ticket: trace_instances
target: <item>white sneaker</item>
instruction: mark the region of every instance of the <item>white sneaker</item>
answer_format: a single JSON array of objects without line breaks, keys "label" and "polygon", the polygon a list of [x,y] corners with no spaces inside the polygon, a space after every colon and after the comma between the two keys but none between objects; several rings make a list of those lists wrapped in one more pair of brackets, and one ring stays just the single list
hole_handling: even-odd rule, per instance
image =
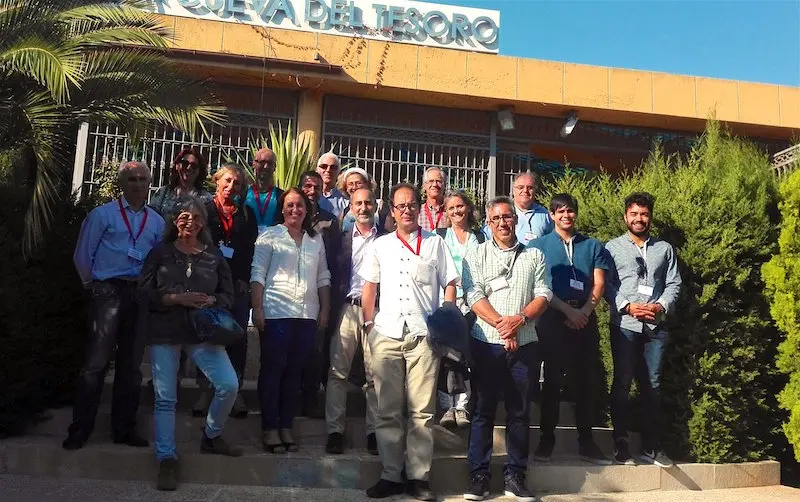
[{"label": "white sneaker", "polygon": [[444,412],[439,422],[439,425],[446,428],[452,428],[456,426],[456,417],[454,408],[451,408]]}]

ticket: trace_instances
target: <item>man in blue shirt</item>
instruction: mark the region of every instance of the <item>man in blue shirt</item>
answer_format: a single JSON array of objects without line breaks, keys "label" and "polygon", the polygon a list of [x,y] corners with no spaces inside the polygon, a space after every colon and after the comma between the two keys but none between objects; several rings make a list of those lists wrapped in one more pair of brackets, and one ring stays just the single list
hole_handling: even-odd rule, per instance
[{"label": "man in blue shirt", "polygon": [[[553,229],[553,222],[548,210],[537,202],[535,196],[537,188],[537,182],[536,175],[528,170],[515,175],[512,182],[512,195],[517,222],[515,228],[516,240],[526,247],[530,242],[546,234],[550,233]],[[485,225],[484,230],[487,240],[491,240],[491,225]]]},{"label": "man in blue shirt", "polygon": [[248,189],[245,200],[245,204],[251,207],[255,214],[260,234],[269,227],[274,225],[278,211],[278,202],[284,191],[274,185],[274,173],[276,166],[276,156],[270,148],[262,148],[256,152],[253,162],[255,181]]},{"label": "man in blue shirt", "polygon": [[119,179],[123,192],[122,197],[91,210],[83,222],[73,258],[76,269],[85,287],[91,291],[92,332],[88,342],[87,355],[76,386],[72,423],[67,437],[62,444],[66,450],[75,450],[81,448],[93,431],[106,371],[112,352],[116,346],[115,373],[112,403],[112,435],[115,443],[138,447],[148,447],[148,442],[136,434],[136,418],[140,397],[141,376],[140,368],[144,347],[143,318],[145,313],[139,306],[135,297],[137,282],[145,258],[162,236],[165,221],[155,211],[145,206],[152,175],[144,162],[130,161],[122,164],[119,171]]},{"label": "man in blue shirt", "polygon": [[660,445],[661,411],[660,378],[663,355],[668,339],[668,334],[662,322],[665,315],[673,310],[680,292],[681,280],[677,265],[677,256],[672,246],[665,241],[650,236],[650,224],[653,212],[654,199],[648,192],[637,192],[626,197],[624,219],[628,230],[625,234],[610,241],[605,246],[609,256],[611,272],[608,277],[606,295],[610,308],[611,347],[614,364],[614,374],[611,392],[611,414],[615,444],[614,460],[618,463],[633,464],[628,444],[629,416],[629,394],[632,381],[636,377],[638,390],[644,402],[642,434],[643,452],[639,457],[640,461],[666,468],[674,464],[663,452]]},{"label": "man in blue shirt", "polygon": [[337,219],[341,219],[345,209],[349,203],[347,197],[339,191],[336,187],[340,166],[340,158],[331,152],[322,155],[318,160],[316,170],[321,177],[323,183],[321,195],[319,202],[319,207],[324,210],[335,215]]},{"label": "man in blue shirt", "polygon": [[541,438],[534,455],[535,461],[546,462],[550,461],[555,441],[555,428],[558,423],[561,391],[565,369],[571,380],[575,399],[579,446],[579,453],[582,459],[599,465],[611,465],[610,461],[592,439],[593,411],[593,392],[599,349],[599,336],[597,320],[594,310],[603,295],[606,272],[609,268],[602,245],[598,240],[579,234],[574,226],[578,213],[578,202],[570,194],[558,194],[550,202],[550,215],[555,224],[555,231],[530,243],[544,253],[552,282],[553,296],[551,307],[542,316],[538,323],[540,346],[545,366],[545,377],[541,401]]}]

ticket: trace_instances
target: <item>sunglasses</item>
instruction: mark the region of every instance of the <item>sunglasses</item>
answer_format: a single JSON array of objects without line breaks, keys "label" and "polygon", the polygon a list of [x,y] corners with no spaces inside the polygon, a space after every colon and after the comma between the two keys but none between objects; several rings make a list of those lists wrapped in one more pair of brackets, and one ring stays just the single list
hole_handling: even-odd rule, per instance
[{"label": "sunglasses", "polygon": [[326,164],[322,163],[324,164],[319,164],[318,163],[317,168],[323,170],[334,170],[338,169],[339,166],[334,164]]},{"label": "sunglasses", "polygon": [[641,279],[642,279],[646,278],[647,274],[647,266],[645,261],[642,257],[638,257],[636,258],[637,268],[637,276]]},{"label": "sunglasses", "polygon": [[185,170],[195,170],[199,169],[199,166],[197,162],[191,162],[187,160],[183,159],[182,159],[177,163]]}]

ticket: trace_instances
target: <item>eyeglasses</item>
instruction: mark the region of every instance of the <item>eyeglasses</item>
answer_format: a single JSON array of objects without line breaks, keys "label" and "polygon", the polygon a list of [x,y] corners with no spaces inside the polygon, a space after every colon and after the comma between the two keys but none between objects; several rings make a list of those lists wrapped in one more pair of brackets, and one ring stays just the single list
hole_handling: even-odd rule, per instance
[{"label": "eyeglasses", "polygon": [[413,212],[419,209],[419,208],[418,204],[414,203],[400,203],[402,204],[393,205],[392,207],[396,210],[401,213],[405,212],[407,209],[409,212]]},{"label": "eyeglasses", "polygon": [[317,168],[323,170],[336,170],[340,167],[339,166],[335,164],[326,164],[322,163],[317,165]]},{"label": "eyeglasses", "polygon": [[315,190],[319,188],[319,185],[315,183],[305,183],[302,187],[303,189],[307,189],[309,190],[313,189]]},{"label": "eyeglasses", "polygon": [[254,164],[263,165],[274,167],[276,166],[276,162],[277,161],[273,160],[256,159],[252,162],[254,162]]},{"label": "eyeglasses", "polygon": [[513,221],[515,217],[513,214],[506,214],[502,215],[497,215],[490,218],[489,217],[489,221],[493,224],[498,224],[501,220],[509,222]]},{"label": "eyeglasses", "polygon": [[184,170],[195,170],[199,169],[199,166],[197,162],[191,162],[185,159],[181,159],[178,163]]},{"label": "eyeglasses", "polygon": [[515,185],[514,188],[518,191],[528,191],[533,192],[536,188],[532,185]]}]

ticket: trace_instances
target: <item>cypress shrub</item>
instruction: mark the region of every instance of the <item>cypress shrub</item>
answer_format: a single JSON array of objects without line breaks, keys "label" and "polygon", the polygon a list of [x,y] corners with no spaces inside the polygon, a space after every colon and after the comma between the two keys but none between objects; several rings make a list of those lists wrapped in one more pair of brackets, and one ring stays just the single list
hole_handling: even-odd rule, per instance
[{"label": "cypress shrub", "polygon": [[767,293],[771,300],[771,314],[779,329],[786,335],[778,349],[777,368],[789,376],[788,382],[778,396],[780,407],[789,412],[788,421],[783,424],[783,430],[794,450],[794,458],[800,462],[800,170],[796,170],[780,187],[782,199],[780,206],[782,217],[782,225],[779,241],[780,251],[767,263],[763,266],[762,271],[767,287]]},{"label": "cypress shrub", "polygon": [[[712,120],[687,158],[667,157],[658,146],[638,171],[614,178],[607,174],[583,175],[569,173],[545,186],[545,198],[557,192],[568,192],[577,197],[580,206],[578,229],[605,242],[625,232],[623,197],[634,191],[649,191],[656,199],[652,232],[671,243],[677,251],[683,283],[681,298],[666,322],[671,336],[665,355],[662,379],[665,418],[663,443],[668,453],[678,458],[718,463],[762,459],[774,454],[777,420],[773,390],[779,381],[775,371],[765,362],[773,359],[777,343],[776,331],[770,320],[759,269],[776,247],[777,236],[775,231],[777,192],[767,156],[749,143],[732,137]],[[604,342],[602,348],[607,381],[597,383],[607,391],[612,369],[609,346]],[[608,327],[602,326],[601,337],[608,341]]]}]

